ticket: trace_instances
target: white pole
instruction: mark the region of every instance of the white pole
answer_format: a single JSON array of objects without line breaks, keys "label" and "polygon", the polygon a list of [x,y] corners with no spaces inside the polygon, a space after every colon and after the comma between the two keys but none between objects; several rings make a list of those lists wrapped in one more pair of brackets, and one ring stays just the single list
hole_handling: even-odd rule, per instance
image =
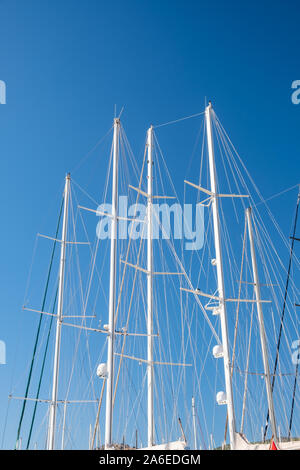
[{"label": "white pole", "polygon": [[64,405],[63,422],[62,434],[61,449],[62,450],[64,450],[65,435],[65,431],[66,415],[67,403],[65,400]]},{"label": "white pole", "polygon": [[193,424],[194,442],[194,450],[197,450],[197,444],[196,427],[196,421],[195,404],[195,400],[193,396],[192,398],[192,410]]},{"label": "white pole", "polygon": [[92,450],[91,442],[92,440],[92,425],[90,422],[89,429],[89,450]]},{"label": "white pole", "polygon": [[246,371],[244,385],[243,405],[242,406],[242,415],[240,429],[240,433],[243,433],[244,427],[245,412],[246,408],[246,403],[248,388],[248,374],[249,366],[250,354],[251,340],[252,332],[253,312],[253,308],[252,310],[251,317],[249,334],[248,347],[247,357],[246,366]]},{"label": "white pole", "polygon": [[148,397],[148,405],[147,410],[148,420],[148,447],[152,447],[154,444],[154,419],[153,415],[154,411],[153,398],[153,336],[153,262],[152,235],[152,213],[153,169],[153,128],[152,126],[148,129],[147,138],[147,155],[148,159],[147,161],[148,169],[147,176],[148,180],[147,189],[148,196],[147,207],[147,336],[147,375]]},{"label": "white pole", "polygon": [[259,280],[257,267],[256,254],[254,244],[253,234],[252,229],[251,212],[251,208],[247,208],[246,213],[251,253],[254,287],[256,299],[256,303],[259,325],[260,336],[264,369],[265,380],[267,395],[268,404],[271,426],[274,439],[277,440],[277,436],[276,423],[273,399],[270,376],[268,357],[266,338],[262,308],[261,301],[261,297]]},{"label": "white pole", "polygon": [[55,434],[56,416],[57,404],[58,382],[59,368],[60,354],[61,332],[63,308],[64,280],[66,253],[66,243],[68,219],[69,194],[70,190],[70,174],[68,174],[65,179],[64,200],[64,208],[63,219],[62,236],[60,258],[59,276],[58,297],[55,346],[54,359],[53,374],[52,395],[50,407],[48,441],[48,450],[53,450],[55,445]]},{"label": "white pole", "polygon": [[118,200],[118,170],[119,148],[119,142],[120,120],[115,117],[114,122],[113,149],[113,162],[112,197],[112,207],[111,238],[110,261],[110,273],[109,296],[109,313],[108,336],[107,378],[106,397],[105,437],[105,448],[108,449],[112,444],[113,399],[113,384],[114,362],[114,348],[115,326],[115,301],[116,295],[115,291],[116,281],[116,265],[117,243],[117,222]]},{"label": "white pole", "polygon": [[206,108],[205,112],[209,160],[211,191],[214,195],[212,197],[213,224],[214,226],[215,252],[217,266],[217,273],[218,295],[220,299],[219,305],[221,326],[224,366],[226,397],[228,416],[228,421],[230,440],[230,444],[232,451],[235,447],[235,417],[233,401],[232,383],[230,367],[228,331],[224,285],[223,268],[221,247],[220,234],[220,227],[218,202],[217,192],[216,173],[211,122],[211,102]]}]

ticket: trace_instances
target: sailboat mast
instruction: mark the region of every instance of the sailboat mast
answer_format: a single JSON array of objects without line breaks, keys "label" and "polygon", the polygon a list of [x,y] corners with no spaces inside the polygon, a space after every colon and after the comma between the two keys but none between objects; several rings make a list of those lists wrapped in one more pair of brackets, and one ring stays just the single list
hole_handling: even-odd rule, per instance
[{"label": "sailboat mast", "polygon": [[251,214],[251,208],[247,208],[246,213],[250,245],[252,263],[253,275],[254,287],[256,299],[257,312],[258,316],[260,336],[265,379],[269,412],[271,424],[272,432],[275,442],[277,439],[277,434],[276,423],[273,399],[271,383],[266,340],[266,336],[265,332],[263,315],[261,303],[261,297],[259,280],[257,266],[256,255],[253,236]]},{"label": "sailboat mast", "polygon": [[55,344],[54,361],[53,372],[52,393],[49,418],[48,443],[48,450],[53,450],[55,445],[55,434],[56,416],[57,404],[58,382],[59,368],[60,354],[61,332],[63,308],[64,280],[66,255],[66,243],[68,219],[69,194],[70,192],[70,174],[67,174],[65,179],[64,198],[64,204],[63,221],[62,234],[60,258],[59,276],[58,295]]},{"label": "sailboat mast", "polygon": [[118,173],[119,143],[120,120],[115,117],[114,122],[113,147],[113,165],[112,188],[112,206],[111,237],[110,260],[110,272],[109,295],[109,314],[108,333],[107,366],[106,403],[105,434],[105,449],[111,447],[112,443],[113,397],[113,383],[114,361],[114,349],[115,327],[115,300],[116,296],[115,292],[116,280],[116,265],[117,243],[117,222],[118,200]]},{"label": "sailboat mast", "polygon": [[152,447],[154,444],[154,430],[153,407],[153,328],[153,259],[152,236],[152,207],[153,185],[153,128],[152,126],[148,129],[147,136],[147,166],[148,170],[147,175],[148,180],[147,189],[148,196],[147,205],[147,336],[147,376],[148,398],[147,412],[148,432],[148,447]]},{"label": "sailboat mast", "polygon": [[221,248],[220,233],[219,208],[217,193],[216,172],[214,152],[211,122],[211,103],[206,108],[205,113],[207,136],[209,159],[210,179],[212,196],[211,199],[213,218],[215,249],[217,276],[219,303],[223,352],[224,368],[225,378],[226,398],[230,439],[230,444],[232,451],[235,447],[235,417],[233,401],[232,383],[230,367],[229,348],[227,320],[226,307],[224,288],[224,282],[222,256]]},{"label": "sailboat mast", "polygon": [[194,450],[197,450],[197,443],[196,426],[196,417],[195,404],[195,400],[193,396],[192,398],[192,412],[193,424],[194,446]]}]

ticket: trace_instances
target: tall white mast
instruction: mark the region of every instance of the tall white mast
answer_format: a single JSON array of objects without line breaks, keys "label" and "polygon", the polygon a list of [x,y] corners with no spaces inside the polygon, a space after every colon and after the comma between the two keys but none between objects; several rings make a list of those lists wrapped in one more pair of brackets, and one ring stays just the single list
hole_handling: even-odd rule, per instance
[{"label": "tall white mast", "polygon": [[147,207],[147,336],[147,376],[148,398],[147,414],[148,420],[148,447],[152,447],[154,444],[154,430],[153,407],[153,328],[153,260],[152,237],[152,207],[153,185],[153,128],[152,126],[148,129],[147,138],[147,161],[148,169],[147,176],[148,180],[147,189],[148,196]]},{"label": "tall white mast", "polygon": [[253,275],[254,287],[256,299],[257,312],[258,316],[260,336],[264,369],[265,380],[267,395],[268,404],[271,426],[274,439],[277,440],[277,434],[276,423],[273,399],[270,376],[268,357],[266,338],[262,308],[261,301],[261,297],[259,280],[257,266],[256,255],[253,236],[252,227],[251,212],[251,208],[247,208],[246,213],[250,245],[252,263]]},{"label": "tall white mast", "polygon": [[211,123],[211,104],[210,102],[205,111],[207,138],[209,158],[210,179],[212,196],[211,200],[213,216],[214,234],[217,277],[219,304],[223,353],[225,379],[226,397],[228,416],[228,420],[230,440],[230,444],[232,451],[235,447],[235,417],[233,401],[232,383],[230,367],[229,347],[225,296],[224,287],[224,282],[222,256],[221,248],[220,233],[219,208],[219,203],[217,193],[216,173],[213,142]]},{"label": "tall white mast", "polygon": [[112,188],[112,207],[111,238],[110,261],[110,273],[109,296],[109,312],[108,335],[108,347],[107,366],[106,401],[105,435],[105,449],[111,447],[112,443],[113,397],[113,384],[114,362],[114,348],[115,326],[115,300],[116,296],[115,292],[116,280],[116,265],[117,243],[117,222],[118,200],[118,170],[119,148],[119,142],[120,120],[115,117],[114,122],[113,147],[113,165]]},{"label": "tall white mast", "polygon": [[196,417],[195,404],[195,400],[193,396],[192,398],[192,411],[193,425],[194,443],[194,450],[197,450],[197,443],[196,426]]},{"label": "tall white mast", "polygon": [[58,297],[55,346],[52,390],[52,395],[50,407],[48,438],[48,450],[53,450],[55,445],[55,434],[56,416],[57,404],[58,382],[59,368],[60,354],[61,332],[63,308],[64,280],[66,253],[66,243],[68,219],[69,194],[70,190],[70,174],[68,174],[65,179],[64,198],[64,204],[63,221],[62,234],[60,258],[59,276]]}]

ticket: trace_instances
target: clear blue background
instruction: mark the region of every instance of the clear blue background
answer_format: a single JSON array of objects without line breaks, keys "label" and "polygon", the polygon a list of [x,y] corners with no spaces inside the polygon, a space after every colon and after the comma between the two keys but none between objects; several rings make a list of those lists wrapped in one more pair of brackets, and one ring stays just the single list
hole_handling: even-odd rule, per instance
[{"label": "clear blue background", "polygon": [[[264,1],[118,0],[112,2],[99,0],[76,1],[66,0],[0,0],[0,78],[7,84],[7,105],[0,105],[0,161],[1,221],[0,269],[1,283],[0,336],[7,344],[7,365],[0,367],[0,430],[4,422],[16,340],[15,327],[21,312],[35,236],[40,230],[49,208],[61,190],[65,173],[72,170],[111,125],[115,103],[119,111],[124,104],[123,122],[134,151],[140,151],[144,141],[144,133],[151,123],[157,124],[201,111],[206,99],[210,99],[263,194],[267,197],[299,182],[299,139],[300,107],[291,103],[291,82],[300,78],[299,61],[299,4],[295,1]],[[175,156],[171,163],[175,184],[182,185],[186,159],[174,152]],[[289,231],[293,208],[282,206],[281,211],[285,232]],[[9,436],[7,445],[14,446],[14,436]],[[53,228],[55,218],[48,222]],[[168,151],[172,155],[172,142]]]}]

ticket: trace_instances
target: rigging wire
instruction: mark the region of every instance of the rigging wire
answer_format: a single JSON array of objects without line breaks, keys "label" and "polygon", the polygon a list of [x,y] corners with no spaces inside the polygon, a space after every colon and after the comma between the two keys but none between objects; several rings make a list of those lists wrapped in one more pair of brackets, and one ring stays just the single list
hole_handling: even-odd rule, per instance
[{"label": "rigging wire", "polygon": [[[240,300],[242,281],[242,277],[244,261],[245,253],[246,238],[247,232],[246,217],[245,219],[245,223],[244,232],[243,243],[242,256],[240,272],[238,299],[238,300],[236,312],[236,318],[234,334],[233,350],[232,354],[231,365],[231,378],[233,375],[233,370],[234,366],[236,349],[237,335],[238,323],[239,319],[240,307]],[[226,418],[225,429],[224,438],[224,442],[226,442],[227,435],[228,421],[228,414],[227,412]]]},{"label": "rigging wire", "polygon": [[[38,386],[35,398],[35,402],[34,407],[32,418],[30,426],[26,449],[27,450],[29,449],[32,433],[35,420],[36,413],[40,391],[43,376],[45,365],[48,349],[50,336],[53,322],[54,316],[51,316],[46,343],[43,359],[42,364]],[[54,314],[57,298],[58,292],[58,288],[57,288],[53,305],[52,314]]]},{"label": "rigging wire", "polygon": [[156,125],[153,126],[153,129],[165,126],[176,123],[181,122],[181,121],[189,119],[200,116],[204,114],[204,112],[200,112],[186,117],[180,118],[176,120],[170,121],[162,124]]},{"label": "rigging wire", "polygon": [[112,126],[105,135],[97,141],[95,145],[86,153],[78,163],[72,170],[70,173],[72,174],[76,172],[88,158],[98,147],[106,138],[111,132],[113,128]]},{"label": "rigging wire", "polygon": [[[265,206],[271,219],[272,220],[277,231],[281,237],[285,245],[288,246],[285,239],[269,209],[258,190],[246,169],[238,154],[231,143],[232,147],[234,150],[237,156],[248,176],[255,189],[261,200],[256,206],[262,203],[264,203]],[[262,232],[268,239],[264,249],[269,250],[273,250],[275,253],[281,266],[284,268],[278,254],[275,249],[269,236],[269,230],[265,228],[261,220],[260,223],[260,229]],[[236,169],[244,186],[247,188],[246,184],[238,170],[236,163],[235,162]],[[227,153],[231,154],[231,158],[234,159],[232,154],[229,149]],[[266,267],[266,261],[264,261],[263,266],[264,270]],[[291,189],[290,187],[288,190],[282,191],[278,195],[281,194]],[[273,195],[270,199],[277,196],[277,195]],[[276,266],[276,261],[272,260],[275,264],[273,265]],[[269,265],[270,263],[269,258],[267,261]],[[272,317],[273,319],[273,311],[271,311]],[[275,327],[274,318],[273,320],[273,324]],[[221,126],[219,126],[219,131],[221,130]],[[224,130],[223,129],[223,133],[227,135]],[[276,275],[273,269],[273,273],[276,277]],[[276,297],[274,293],[273,294],[276,301]],[[257,214],[260,218],[261,219],[261,215]],[[291,317],[292,323],[293,321]],[[276,305],[277,307],[277,300]]]},{"label": "rigging wire", "polygon": [[[20,435],[21,429],[24,415],[27,402],[26,397],[27,399],[32,376],[33,367],[35,360],[36,352],[39,339],[40,332],[43,316],[41,313],[38,325],[31,363],[24,398],[25,396],[22,407],[20,418],[18,426],[15,448],[16,450]],[[57,226],[55,236],[55,241],[54,241],[51,255],[48,273],[46,283],[42,304],[41,310],[43,313],[45,305],[48,291],[48,290],[52,268],[57,241],[56,241],[58,234],[62,212],[64,197],[63,196],[59,214]]]},{"label": "rigging wire", "polygon": [[[287,277],[285,289],[284,299],[282,312],[280,322],[280,326],[278,336],[276,351],[276,356],[274,366],[273,377],[271,386],[273,391],[275,383],[275,376],[277,368],[279,356],[279,351],[280,347],[283,324],[285,313],[286,304],[288,288],[289,284],[291,267],[293,258],[294,244],[297,224],[299,204],[300,198],[300,187],[299,192],[297,198],[296,210],[295,215],[293,231],[289,262],[287,273]],[[269,412],[268,410],[266,423],[264,431],[264,442],[266,435],[267,431],[269,422]],[[293,395],[292,408],[289,429],[289,436],[290,434],[293,415],[294,399],[294,393]]]}]

